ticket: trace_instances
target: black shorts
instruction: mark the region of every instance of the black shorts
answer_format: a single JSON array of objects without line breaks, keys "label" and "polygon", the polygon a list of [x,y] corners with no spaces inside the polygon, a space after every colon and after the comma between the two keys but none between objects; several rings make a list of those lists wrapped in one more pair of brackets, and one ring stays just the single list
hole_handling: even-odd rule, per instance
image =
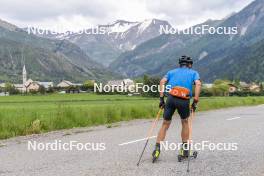
[{"label": "black shorts", "polygon": [[178,114],[180,115],[181,119],[185,119],[189,117],[190,115],[190,100],[183,99],[171,96],[172,95],[168,95],[168,97],[165,105],[163,118],[168,121],[172,120],[172,117],[176,109],[177,109]]}]

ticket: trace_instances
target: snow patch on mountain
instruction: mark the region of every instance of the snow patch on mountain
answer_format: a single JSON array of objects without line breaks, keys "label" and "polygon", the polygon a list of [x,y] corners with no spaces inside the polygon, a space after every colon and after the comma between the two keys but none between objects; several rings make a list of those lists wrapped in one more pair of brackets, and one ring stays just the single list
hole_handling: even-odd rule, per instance
[{"label": "snow patch on mountain", "polygon": [[110,24],[104,27],[107,27],[107,31],[110,33],[121,33],[126,31],[130,29],[130,28],[139,24],[139,22],[131,22],[120,20],[115,21],[113,24]]},{"label": "snow patch on mountain", "polygon": [[198,60],[202,60],[204,58],[208,55],[208,52],[204,51],[200,54],[200,55],[198,59]]},{"label": "snow patch on mountain", "polygon": [[146,20],[142,22],[138,28],[138,33],[136,34],[142,34],[145,30],[146,29],[152,24],[152,21],[155,25],[155,20],[151,19],[150,20]]},{"label": "snow patch on mountain", "polygon": [[131,49],[132,50],[134,50],[137,46],[138,45],[133,45]]},{"label": "snow patch on mountain", "polygon": [[245,25],[243,27],[242,25],[240,36],[244,36],[245,35],[247,31],[251,24],[252,25],[256,19],[256,15],[255,14],[253,15],[249,18],[248,19]]},{"label": "snow patch on mountain", "polygon": [[244,36],[245,35],[248,28],[248,26],[244,26],[246,27],[242,27],[241,31],[240,36]]}]

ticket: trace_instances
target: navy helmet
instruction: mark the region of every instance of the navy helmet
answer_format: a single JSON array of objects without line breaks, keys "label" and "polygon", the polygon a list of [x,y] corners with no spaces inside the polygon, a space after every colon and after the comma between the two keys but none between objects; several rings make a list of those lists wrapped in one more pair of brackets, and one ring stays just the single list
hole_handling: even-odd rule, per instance
[{"label": "navy helmet", "polygon": [[193,62],[192,58],[184,55],[185,56],[181,56],[179,59],[179,64],[182,65],[186,65],[191,64],[192,66]]}]

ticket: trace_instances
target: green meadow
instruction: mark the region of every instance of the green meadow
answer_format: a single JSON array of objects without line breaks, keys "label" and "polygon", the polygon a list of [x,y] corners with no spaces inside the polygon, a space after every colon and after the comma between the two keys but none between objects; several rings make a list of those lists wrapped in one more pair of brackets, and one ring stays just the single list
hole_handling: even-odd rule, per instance
[{"label": "green meadow", "polygon": [[[51,95],[36,95],[18,96],[0,97],[0,139],[4,139],[17,136],[39,133],[42,133],[55,130],[66,129],[77,127],[86,127],[106,124],[108,125],[115,122],[133,120],[131,119],[154,118],[158,110],[159,98],[149,98],[136,96],[130,97],[123,95],[106,95],[84,94],[53,94]],[[238,106],[253,105],[264,104],[264,97],[212,97],[208,98],[201,98],[198,110],[201,111]]]}]

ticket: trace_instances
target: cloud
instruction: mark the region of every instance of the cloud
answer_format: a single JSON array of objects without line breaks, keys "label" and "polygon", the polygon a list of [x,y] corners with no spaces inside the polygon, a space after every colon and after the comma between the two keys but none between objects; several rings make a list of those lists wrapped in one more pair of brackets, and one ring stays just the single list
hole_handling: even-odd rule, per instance
[{"label": "cloud", "polygon": [[61,16],[69,16],[76,15],[80,14],[84,16],[92,16],[96,18],[100,18],[104,17],[108,15],[109,9],[115,10],[113,5],[111,3],[107,3],[107,1],[101,0],[93,0],[88,2],[84,0],[47,0],[43,1],[35,0],[28,0],[24,1],[18,0],[7,0],[0,3],[0,12],[8,15],[9,16],[19,20],[31,21],[40,20],[44,20],[48,18],[55,18]]},{"label": "cloud", "polygon": [[210,18],[219,19],[233,12],[241,9],[254,0],[213,0],[215,1],[207,0],[126,0],[46,0],[41,1],[37,0],[28,0],[24,1],[18,0],[1,0],[0,5],[0,18],[4,18],[7,20],[20,26],[34,25],[47,28],[47,27],[62,26],[71,29],[77,26],[80,27],[84,27],[88,25],[93,25],[109,23],[118,19],[123,19],[133,21],[140,21],[151,18],[155,18],[167,20],[174,25],[182,27],[187,27],[204,21]]},{"label": "cloud", "polygon": [[212,1],[208,0],[198,0],[200,1],[194,0],[157,0],[153,1],[151,0],[147,0],[147,10],[158,15],[162,15],[175,25],[180,26],[189,26],[197,24],[203,22],[208,19],[221,19],[235,11],[239,11],[240,10],[253,0],[239,0],[241,1],[233,0],[216,0]]}]

